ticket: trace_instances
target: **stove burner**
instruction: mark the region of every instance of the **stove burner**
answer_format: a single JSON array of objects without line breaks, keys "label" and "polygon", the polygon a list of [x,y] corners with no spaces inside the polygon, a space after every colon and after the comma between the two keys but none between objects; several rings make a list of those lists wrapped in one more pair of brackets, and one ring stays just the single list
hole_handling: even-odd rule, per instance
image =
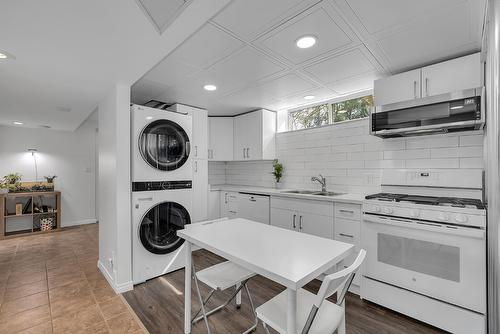
[{"label": "stove burner", "polygon": [[448,206],[464,208],[469,207],[474,207],[478,209],[483,209],[485,208],[481,200],[475,199],[466,198],[448,197],[435,197],[431,196],[409,195],[402,194],[384,193],[377,193],[379,194],[369,195],[364,198],[367,199],[374,199],[383,201],[402,202],[406,202],[418,204]]}]

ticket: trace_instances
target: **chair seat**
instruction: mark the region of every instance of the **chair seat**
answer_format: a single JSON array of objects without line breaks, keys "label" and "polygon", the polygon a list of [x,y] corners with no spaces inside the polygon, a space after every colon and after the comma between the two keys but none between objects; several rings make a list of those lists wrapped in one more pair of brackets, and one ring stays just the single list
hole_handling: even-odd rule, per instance
[{"label": "chair seat", "polygon": [[[272,299],[257,308],[256,311],[258,318],[281,334],[292,334],[287,332],[287,291],[284,291]],[[327,300],[325,300],[318,312],[316,317],[313,322],[309,334],[331,334],[337,329],[344,315],[343,308]],[[309,292],[301,288],[297,294],[297,333],[301,333],[313,305],[316,295]]]},{"label": "chair seat", "polygon": [[254,276],[254,273],[244,268],[229,261],[226,261],[197,272],[196,275],[199,280],[213,289],[220,290],[225,290]]}]

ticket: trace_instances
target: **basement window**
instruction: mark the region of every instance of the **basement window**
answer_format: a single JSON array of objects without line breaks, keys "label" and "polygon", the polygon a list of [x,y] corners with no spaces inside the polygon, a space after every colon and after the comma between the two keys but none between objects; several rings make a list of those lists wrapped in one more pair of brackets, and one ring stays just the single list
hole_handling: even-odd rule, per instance
[{"label": "basement window", "polygon": [[289,111],[288,116],[288,130],[291,131],[318,127],[345,121],[365,118],[369,116],[370,109],[373,105],[373,96],[370,95],[360,97],[332,103],[326,103],[297,110]]}]

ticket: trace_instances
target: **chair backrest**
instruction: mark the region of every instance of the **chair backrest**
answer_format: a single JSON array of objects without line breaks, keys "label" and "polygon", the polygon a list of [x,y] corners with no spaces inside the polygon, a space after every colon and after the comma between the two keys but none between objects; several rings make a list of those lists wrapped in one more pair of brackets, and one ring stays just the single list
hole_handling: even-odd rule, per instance
[{"label": "chair backrest", "polygon": [[337,305],[342,303],[346,293],[351,284],[355,274],[356,274],[364,260],[366,256],[366,251],[363,249],[361,249],[356,259],[350,266],[332,274],[326,276],[324,279],[319,291],[315,302],[315,306],[319,308],[325,299],[329,297],[342,288],[342,294],[337,296]]},{"label": "chair backrest", "polygon": [[359,253],[355,261],[349,267],[332,274],[326,276],[324,279],[308,317],[302,330],[302,334],[307,334],[310,329],[318,311],[325,299],[341,289],[341,293],[337,295],[337,304],[341,305],[356,273],[366,257],[366,252],[363,248]]}]

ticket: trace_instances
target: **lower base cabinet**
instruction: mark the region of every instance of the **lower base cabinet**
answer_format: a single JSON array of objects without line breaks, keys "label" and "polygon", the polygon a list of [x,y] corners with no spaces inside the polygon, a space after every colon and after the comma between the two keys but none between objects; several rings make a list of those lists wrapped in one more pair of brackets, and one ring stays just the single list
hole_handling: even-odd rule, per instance
[{"label": "lower base cabinet", "polygon": [[269,196],[260,195],[245,193],[232,192],[222,191],[220,194],[220,217],[222,218],[226,217],[231,219],[236,218],[243,218],[262,223],[269,224],[269,211],[270,201]]}]

